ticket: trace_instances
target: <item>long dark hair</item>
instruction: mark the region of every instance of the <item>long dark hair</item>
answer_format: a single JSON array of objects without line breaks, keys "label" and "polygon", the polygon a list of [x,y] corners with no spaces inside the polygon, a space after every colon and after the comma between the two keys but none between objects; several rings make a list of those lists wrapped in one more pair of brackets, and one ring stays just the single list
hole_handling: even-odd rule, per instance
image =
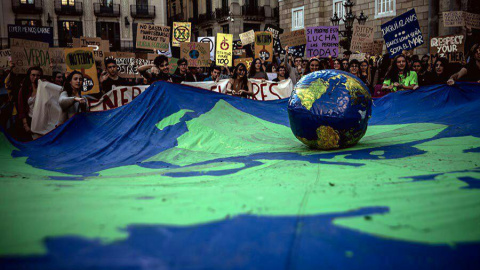
[{"label": "long dark hair", "polygon": [[[441,57],[437,59],[436,59],[434,63],[433,64],[433,68],[436,69],[436,66],[437,62],[440,62],[443,67],[443,72],[440,76],[450,77],[450,64],[447,58]],[[434,70],[434,72],[435,76],[439,76],[437,73],[436,74],[436,70]]]},{"label": "long dark hair", "polygon": [[38,66],[32,66],[34,67],[30,67],[27,71],[26,77],[23,80],[20,90],[22,96],[21,96],[23,104],[25,104],[28,102],[28,98],[32,95],[33,92],[32,83],[30,80],[30,76],[33,70],[34,71],[38,71],[40,72],[40,76],[43,76],[43,69]]},{"label": "long dark hair", "polygon": [[[239,79],[238,73],[238,69],[242,67],[246,71],[247,69],[244,63],[238,63],[233,72],[232,78],[235,79],[233,80]],[[248,79],[245,71],[245,75],[241,79],[241,86],[242,88],[248,85]],[[237,90],[236,88],[235,90]]]},{"label": "long dark hair", "polygon": [[[83,74],[80,72],[76,70],[75,70],[69,74],[65,80],[63,88],[63,91],[66,91],[69,97],[73,96],[73,90],[70,83],[72,80],[74,75],[79,74],[83,77]],[[82,93],[81,89],[79,92],[78,90],[78,93],[81,97],[81,91]]]},{"label": "long dark hair", "polygon": [[[333,60],[334,65],[336,61],[337,62],[338,62],[340,66],[340,70],[344,71],[342,70],[345,70],[343,68],[342,61],[337,58]],[[333,66],[332,69],[334,68]]]},{"label": "long dark hair", "polygon": [[402,56],[405,60],[405,68],[403,72],[405,77],[407,77],[408,76],[410,72],[410,68],[408,64],[407,58],[402,54],[395,56],[385,76],[385,79],[390,79],[392,83],[395,82],[399,82],[399,72],[397,64],[398,59]]},{"label": "long dark hair", "polygon": [[304,75],[310,74],[312,71],[310,69],[310,65],[313,61],[317,61],[319,65],[319,70],[322,70],[323,68],[322,64],[320,60],[316,58],[313,58],[308,61],[305,71],[305,74]]},{"label": "long dark hair", "polygon": [[249,72],[248,73],[248,77],[253,78],[255,76],[256,72],[256,70],[255,65],[257,61],[260,61],[261,65],[260,67],[260,71],[265,73],[265,70],[263,68],[263,64],[262,66],[261,59],[259,58],[257,58],[251,63]]}]

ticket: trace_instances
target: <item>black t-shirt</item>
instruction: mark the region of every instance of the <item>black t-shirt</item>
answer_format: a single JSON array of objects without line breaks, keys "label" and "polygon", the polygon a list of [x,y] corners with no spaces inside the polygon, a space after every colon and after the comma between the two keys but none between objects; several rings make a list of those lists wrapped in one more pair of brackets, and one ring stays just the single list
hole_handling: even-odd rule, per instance
[{"label": "black t-shirt", "polygon": [[126,79],[119,76],[117,80],[113,80],[112,78],[108,77],[102,84],[102,89],[103,93],[107,93],[107,92],[111,91],[113,86],[129,86],[134,85]]},{"label": "black t-shirt", "polygon": [[196,82],[196,80],[194,76],[190,73],[187,73],[182,75],[179,73],[175,73],[177,74],[172,75],[172,80],[174,83],[191,82]]}]

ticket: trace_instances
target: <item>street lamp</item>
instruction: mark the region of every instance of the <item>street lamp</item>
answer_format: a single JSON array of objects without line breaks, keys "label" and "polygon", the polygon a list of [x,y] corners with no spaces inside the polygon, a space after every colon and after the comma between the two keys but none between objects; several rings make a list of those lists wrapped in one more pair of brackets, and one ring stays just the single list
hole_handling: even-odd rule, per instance
[{"label": "street lamp", "polygon": [[330,19],[332,23],[333,26],[338,26],[341,19],[338,16],[336,12],[335,12],[333,17]]},{"label": "street lamp", "polygon": [[350,44],[353,32],[352,30],[355,19],[357,19],[357,20],[360,25],[364,25],[369,17],[364,15],[363,11],[362,11],[360,16],[355,16],[352,11],[352,7],[356,4],[350,0],[345,1],[343,5],[345,12],[345,14],[342,19],[338,17],[337,13],[334,13],[334,16],[330,18],[331,22],[333,26],[338,26],[341,19],[344,22],[345,26],[345,30],[341,31],[339,31],[339,34],[343,37],[347,38],[347,43],[349,44],[346,44],[347,50],[350,46]]},{"label": "street lamp", "polygon": [[364,11],[362,11],[360,16],[357,17],[358,23],[361,25],[365,25],[366,22],[368,18],[368,16],[365,16],[363,12]]}]

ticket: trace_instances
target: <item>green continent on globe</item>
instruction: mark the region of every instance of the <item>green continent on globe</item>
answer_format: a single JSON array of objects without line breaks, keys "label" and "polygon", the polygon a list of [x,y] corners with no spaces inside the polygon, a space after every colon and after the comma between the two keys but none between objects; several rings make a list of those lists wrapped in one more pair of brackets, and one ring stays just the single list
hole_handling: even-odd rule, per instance
[{"label": "green continent on globe", "polygon": [[307,88],[300,87],[296,89],[297,96],[298,96],[300,100],[302,105],[308,110],[310,110],[313,105],[313,103],[323,95],[327,90],[329,83],[321,79],[318,79],[307,87]]},{"label": "green continent on globe", "polygon": [[297,136],[296,136],[298,140],[310,147],[313,148],[325,150],[335,149],[339,148],[339,145],[340,137],[337,131],[335,131],[332,127],[328,126],[321,126],[316,130],[317,136],[317,140],[308,140],[308,139]]},{"label": "green continent on globe", "polygon": [[367,89],[362,86],[357,80],[349,76],[346,76],[347,78],[345,83],[344,84],[345,87],[349,92],[353,101],[353,104],[358,104],[358,95],[364,95],[367,100],[371,100],[371,96]]}]

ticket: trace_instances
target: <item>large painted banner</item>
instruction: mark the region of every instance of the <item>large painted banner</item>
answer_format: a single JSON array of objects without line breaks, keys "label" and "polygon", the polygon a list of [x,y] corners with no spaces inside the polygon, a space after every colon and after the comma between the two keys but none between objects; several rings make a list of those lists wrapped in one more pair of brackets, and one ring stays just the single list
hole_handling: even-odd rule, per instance
[{"label": "large painted banner", "polygon": [[224,66],[226,64],[231,67],[233,63],[232,58],[233,60],[233,35],[229,34],[217,33],[216,54],[216,65],[220,66]]},{"label": "large painted banner", "polygon": [[387,50],[390,54],[390,58],[402,53],[405,50],[411,50],[425,43],[424,41],[416,14],[414,9],[412,9],[386,23],[382,24],[381,27]]},{"label": "large painted banner", "polygon": [[43,42],[48,43],[50,47],[53,47],[53,27],[25,26],[27,25],[8,25],[8,37],[10,48],[13,46],[10,43],[10,39],[12,38],[29,40]]},{"label": "large painted banner", "polygon": [[105,94],[98,100],[92,99],[88,99],[90,111],[103,111],[116,108],[127,104],[137,97],[147,89],[150,85],[140,85],[136,86],[129,86],[127,87],[123,86],[117,87],[113,87],[112,90]]},{"label": "large painted banner", "polygon": [[323,58],[327,58],[330,56],[335,59],[338,55],[338,48],[339,44],[338,33],[338,26],[318,26],[316,27],[307,27],[307,41],[306,52],[308,58],[313,57]]}]

